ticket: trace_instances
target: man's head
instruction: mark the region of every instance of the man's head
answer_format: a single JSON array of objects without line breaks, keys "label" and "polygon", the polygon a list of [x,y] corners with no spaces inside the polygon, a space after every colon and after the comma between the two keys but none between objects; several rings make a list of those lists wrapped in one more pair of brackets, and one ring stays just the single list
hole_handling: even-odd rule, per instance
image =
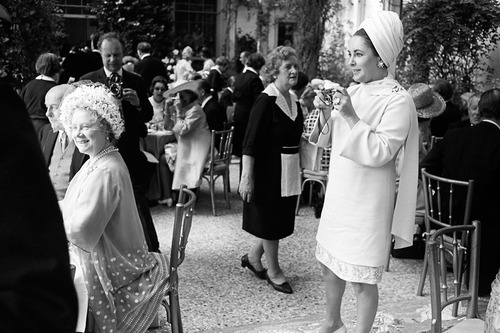
[{"label": "man's head", "polygon": [[205,80],[200,80],[199,83],[197,91],[197,95],[198,93],[200,103],[210,96],[211,96],[211,86],[209,82]]},{"label": "man's head", "polygon": [[60,106],[63,98],[65,94],[72,85],[67,84],[63,84],[52,87],[46,94],[45,97],[45,104],[47,108],[46,115],[48,118],[52,127],[53,131],[56,132],[60,130],[64,130],[63,126],[59,119],[60,113]]},{"label": "man's head", "polygon": [[111,32],[102,35],[99,40],[98,45],[99,50],[102,58],[104,67],[110,71],[116,73],[122,68],[123,54],[123,46],[117,34],[113,32]]},{"label": "man's head", "polygon": [[215,62],[216,66],[218,66],[222,73],[223,73],[227,70],[229,63],[228,59],[224,56],[221,56],[217,58]]},{"label": "man's head", "polygon": [[247,51],[243,51],[242,53],[241,51],[239,58],[240,62],[244,65],[246,65],[246,63],[248,58],[251,53]]},{"label": "man's head", "polygon": [[94,50],[98,50],[98,43],[102,33],[96,32],[92,34],[91,33],[90,39],[91,45],[91,49]]},{"label": "man's head", "polygon": [[500,121],[500,89],[491,89],[486,91],[482,94],[478,105],[479,107],[479,113],[481,118],[493,120]]},{"label": "man's head", "polygon": [[137,46],[137,53],[140,57],[145,54],[150,54],[152,49],[151,44],[147,42],[140,42]]}]

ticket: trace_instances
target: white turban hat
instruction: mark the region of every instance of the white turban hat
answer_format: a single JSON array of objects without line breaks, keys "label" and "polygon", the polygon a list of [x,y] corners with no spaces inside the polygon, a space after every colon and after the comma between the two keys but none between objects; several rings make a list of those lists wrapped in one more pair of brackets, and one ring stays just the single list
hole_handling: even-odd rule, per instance
[{"label": "white turban hat", "polygon": [[403,46],[403,40],[404,32],[401,20],[395,12],[389,11],[381,11],[369,17],[363,21],[359,27],[359,29],[364,29],[372,42],[377,52],[386,66],[388,67],[389,73],[394,79],[396,61],[397,57],[401,51]]}]

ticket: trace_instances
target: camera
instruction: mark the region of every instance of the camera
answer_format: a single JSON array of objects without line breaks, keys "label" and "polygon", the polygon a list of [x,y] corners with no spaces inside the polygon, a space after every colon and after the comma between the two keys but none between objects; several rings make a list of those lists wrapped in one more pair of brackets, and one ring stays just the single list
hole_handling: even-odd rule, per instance
[{"label": "camera", "polygon": [[108,77],[107,81],[107,85],[110,90],[112,94],[115,98],[120,99],[123,97],[122,77],[119,75],[115,73],[113,73]]}]

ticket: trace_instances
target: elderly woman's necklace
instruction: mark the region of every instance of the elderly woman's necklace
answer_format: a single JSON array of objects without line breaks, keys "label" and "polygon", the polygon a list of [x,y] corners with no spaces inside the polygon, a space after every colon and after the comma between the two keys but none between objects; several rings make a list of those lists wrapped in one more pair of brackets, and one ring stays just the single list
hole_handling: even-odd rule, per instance
[{"label": "elderly woman's necklace", "polygon": [[118,151],[118,150],[115,146],[111,145],[110,146],[104,149],[92,158],[89,161],[88,168],[87,166],[88,173],[90,173],[96,168],[95,164],[96,164],[98,160],[110,153]]}]

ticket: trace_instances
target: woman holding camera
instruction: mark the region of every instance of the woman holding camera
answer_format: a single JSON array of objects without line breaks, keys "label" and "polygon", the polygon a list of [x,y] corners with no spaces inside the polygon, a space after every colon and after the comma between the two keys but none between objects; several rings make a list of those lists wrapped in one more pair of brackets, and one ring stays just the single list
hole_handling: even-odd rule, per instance
[{"label": "woman holding camera", "polygon": [[[347,280],[353,286],[357,301],[357,314],[356,333],[370,333],[378,306],[378,287],[391,245],[391,233],[395,236],[395,248],[410,246],[413,240],[418,171],[418,128],[415,107],[411,97],[394,78],[396,59],[403,46],[403,27],[397,14],[393,12],[381,12],[365,20],[348,43],[349,64],[355,81],[360,83],[346,89],[340,88],[334,92],[331,104],[323,108],[309,142],[332,146],[328,185],[317,235],[316,257],[322,265],[326,288],[327,316],[320,333],[347,333],[341,317],[341,303]],[[320,106],[325,106],[318,95],[315,101]],[[396,197],[396,183],[398,179],[399,185]]]}]

